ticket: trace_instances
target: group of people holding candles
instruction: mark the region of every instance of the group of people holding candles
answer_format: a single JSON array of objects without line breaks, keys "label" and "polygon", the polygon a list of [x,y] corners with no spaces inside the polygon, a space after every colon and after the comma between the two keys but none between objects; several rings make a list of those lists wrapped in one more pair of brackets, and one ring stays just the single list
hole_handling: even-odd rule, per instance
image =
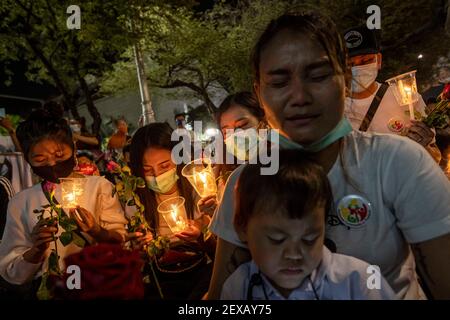
[{"label": "group of people holding candles", "polygon": [[[167,123],[154,123],[141,127],[133,136],[130,149],[130,166],[132,174],[143,179],[147,187],[136,190],[145,209],[145,220],[155,233],[146,231],[126,232],[127,216],[110,183],[102,177],[86,176],[85,198],[76,209],[68,212],[91,245],[103,242],[122,243],[131,242],[134,249],[142,249],[157,235],[168,236],[171,248],[190,247],[188,251],[172,259],[175,264],[190,254],[199,258],[194,267],[172,272],[157,269],[160,286],[165,298],[202,299],[400,299],[450,298],[450,183],[430,154],[433,147],[433,131],[419,122],[409,122],[401,115],[385,115],[399,106],[386,103],[375,80],[382,58],[368,39],[370,32],[359,29],[343,36],[330,19],[316,12],[289,12],[270,22],[255,44],[252,55],[254,93],[237,93],[225,99],[218,111],[217,123],[222,131],[237,130],[231,137],[223,136],[225,143],[264,127],[279,130],[279,141],[266,141],[272,152],[279,152],[279,169],[274,175],[261,175],[262,163],[248,163],[235,167],[225,165],[215,166],[219,185],[219,193],[202,198],[182,173],[183,165],[176,165],[171,155],[176,142],[171,140],[172,130]],[[40,278],[45,269],[52,241],[61,234],[61,227],[38,220],[33,210],[47,203],[41,183],[18,194],[10,201],[6,226],[0,249],[0,275],[11,284],[24,284]],[[71,131],[66,123],[41,110],[35,112],[17,128],[17,135],[26,158],[36,174],[46,181],[54,183],[54,194],[57,201],[62,196],[58,179],[70,176],[75,165]],[[184,230],[173,233],[157,207],[173,197],[182,197],[188,220]],[[62,258],[81,249],[72,244],[65,246],[58,243],[58,253]],[[247,149],[227,148],[245,161],[255,155],[245,143]],[[379,134],[377,129],[384,126],[391,134]],[[381,101],[375,108],[370,97]],[[205,228],[214,234],[205,238]]]}]

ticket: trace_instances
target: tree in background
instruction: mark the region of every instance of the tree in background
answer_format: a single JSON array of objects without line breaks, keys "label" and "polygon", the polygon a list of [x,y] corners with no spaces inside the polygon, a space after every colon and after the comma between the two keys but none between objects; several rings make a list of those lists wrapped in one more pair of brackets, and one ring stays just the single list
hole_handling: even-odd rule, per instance
[{"label": "tree in background", "polygon": [[119,54],[129,46],[130,35],[126,31],[120,15],[128,9],[124,1],[93,2],[89,1],[78,1],[81,11],[81,29],[68,29],[67,20],[71,14],[66,14],[67,8],[72,4],[68,1],[46,0],[5,0],[0,3],[0,14],[1,18],[0,29],[0,59],[5,60],[27,61],[28,65],[27,77],[33,81],[47,80],[56,87],[61,94],[66,108],[70,110],[75,119],[80,119],[77,108],[77,96],[83,96],[89,112],[93,119],[92,132],[97,134],[101,124],[101,117],[95,106],[92,98],[93,88],[88,85],[87,78],[98,77],[109,68],[118,58]]},{"label": "tree in background", "polygon": [[[93,1],[81,0],[76,3],[81,8],[81,29],[68,29],[67,24],[68,15],[67,8],[73,3],[69,1],[51,0],[5,0],[0,3],[0,59],[8,61],[26,61],[28,65],[27,77],[33,81],[47,80],[56,87],[62,96],[66,109],[70,109],[73,116],[79,120],[80,116],[77,109],[77,102],[79,95],[83,97],[93,121],[92,128],[93,133],[97,134],[101,125],[101,117],[95,105],[92,97],[97,81],[106,71],[110,70],[115,62],[119,61],[122,54],[138,39],[142,38],[142,33],[147,30],[132,30],[131,25],[134,20],[141,25],[144,21],[148,29],[152,26],[151,19],[143,19],[138,17],[139,11],[148,12],[156,8],[174,5],[184,5],[187,1],[139,0],[129,0]],[[93,79],[91,85],[87,79]]]}]

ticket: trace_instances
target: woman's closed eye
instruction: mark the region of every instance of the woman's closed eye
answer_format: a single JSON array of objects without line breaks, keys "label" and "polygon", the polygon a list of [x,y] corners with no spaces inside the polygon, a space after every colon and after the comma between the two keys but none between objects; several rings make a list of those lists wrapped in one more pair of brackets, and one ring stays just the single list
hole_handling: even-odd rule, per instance
[{"label": "woman's closed eye", "polygon": [[321,73],[319,74],[315,74],[310,76],[311,80],[314,82],[320,82],[328,78],[331,74],[332,73]]},{"label": "woman's closed eye", "polygon": [[286,86],[288,82],[287,80],[278,80],[276,81],[272,81],[268,84],[272,87],[275,88],[281,88]]},{"label": "woman's closed eye", "polygon": [[153,169],[148,167],[144,167],[144,172],[146,176],[155,176],[154,170]]},{"label": "woman's closed eye", "polygon": [[244,121],[239,121],[239,122],[235,124],[235,130],[238,129],[246,129],[249,123],[249,121],[247,120],[242,120]]},{"label": "woman's closed eye", "polygon": [[160,167],[162,170],[166,170],[166,169],[170,168],[170,163],[168,162],[161,164]]}]

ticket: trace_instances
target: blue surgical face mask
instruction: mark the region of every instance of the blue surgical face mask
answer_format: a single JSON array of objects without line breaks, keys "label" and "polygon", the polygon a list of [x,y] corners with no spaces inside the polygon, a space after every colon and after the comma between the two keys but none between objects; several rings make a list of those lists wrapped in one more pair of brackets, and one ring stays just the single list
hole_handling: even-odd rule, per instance
[{"label": "blue surgical face mask", "polygon": [[237,129],[234,133],[229,135],[224,141],[226,146],[227,151],[232,154],[238,159],[243,161],[247,161],[257,155],[257,150],[259,138],[256,128],[250,128],[245,130]]},{"label": "blue surgical face mask", "polygon": [[152,176],[145,176],[145,179],[147,183],[147,187],[157,193],[161,194],[165,194],[171,190],[179,178],[176,171],[176,167],[156,177]]},{"label": "blue surgical face mask", "polygon": [[281,148],[286,149],[297,149],[304,150],[310,152],[318,152],[324,149],[336,141],[345,136],[349,134],[353,130],[348,120],[344,116],[336,127],[321,139],[308,145],[302,145],[297,143],[293,141],[281,134],[279,134],[279,144]]}]

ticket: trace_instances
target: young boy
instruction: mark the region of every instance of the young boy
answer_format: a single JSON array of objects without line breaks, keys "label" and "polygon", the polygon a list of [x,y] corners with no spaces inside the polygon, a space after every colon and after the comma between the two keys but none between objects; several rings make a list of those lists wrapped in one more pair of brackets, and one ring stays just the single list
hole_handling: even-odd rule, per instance
[{"label": "young boy", "polygon": [[248,245],[253,261],[241,265],[226,281],[222,290],[221,299],[273,300],[322,299],[394,299],[394,293],[383,277],[366,263],[353,257],[331,253],[324,245],[325,215],[332,208],[333,199],[331,189],[326,175],[320,167],[307,159],[301,151],[289,150],[281,150],[279,171],[274,175],[260,175],[261,164],[247,165],[240,177],[236,192],[237,203],[234,219],[234,226],[241,240]]}]

